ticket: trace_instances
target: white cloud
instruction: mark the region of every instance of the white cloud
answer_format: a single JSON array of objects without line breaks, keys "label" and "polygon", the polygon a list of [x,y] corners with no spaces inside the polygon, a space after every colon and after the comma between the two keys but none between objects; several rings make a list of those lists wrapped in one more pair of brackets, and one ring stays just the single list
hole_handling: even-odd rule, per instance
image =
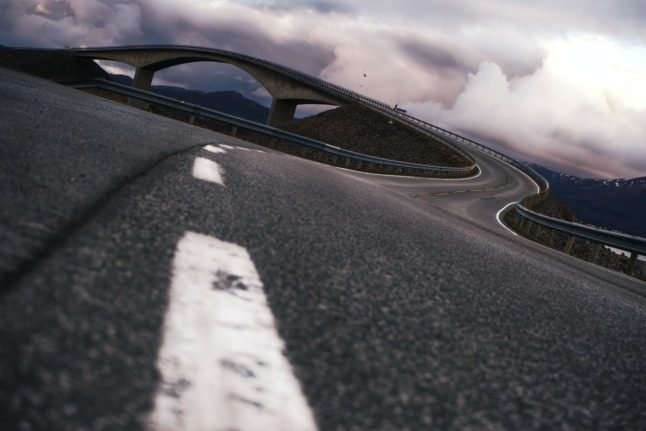
[{"label": "white cloud", "polygon": [[612,60],[623,56],[622,48],[605,39],[585,37],[547,42],[547,55],[542,66],[530,75],[513,78],[507,77],[496,63],[487,62],[482,64],[477,73],[470,75],[463,93],[458,97],[454,106],[446,110],[436,103],[416,104],[410,109],[419,116],[434,118],[449,126],[504,142],[513,150],[532,158],[595,175],[610,177],[643,175],[646,170],[646,155],[644,139],[646,135],[646,104],[643,98],[646,90],[646,69],[628,69]]},{"label": "white cloud", "polygon": [[[168,43],[203,45],[242,52],[299,69],[390,103],[408,106],[425,119],[440,122],[506,142],[514,150],[531,158],[600,175],[632,176],[646,174],[643,146],[646,139],[644,111],[646,103],[646,27],[640,25],[646,15],[646,8],[637,0],[562,3],[556,0],[538,0],[530,4],[497,0],[467,0],[456,2],[437,0],[413,0],[392,5],[390,1],[328,0],[183,0],[57,0],[55,8],[51,0],[11,0],[0,6],[0,43],[55,47],[89,45]],[[198,68],[178,69],[159,76],[173,82],[198,80],[205,83],[209,75]],[[593,38],[570,35],[595,34]],[[251,83],[247,94],[256,90]]]}]

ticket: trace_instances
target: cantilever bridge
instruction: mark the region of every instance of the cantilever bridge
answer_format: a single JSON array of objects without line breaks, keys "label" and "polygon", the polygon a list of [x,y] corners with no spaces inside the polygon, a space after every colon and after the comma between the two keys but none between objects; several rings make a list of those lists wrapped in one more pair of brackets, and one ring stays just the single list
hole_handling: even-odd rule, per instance
[{"label": "cantilever bridge", "polygon": [[329,104],[338,106],[355,101],[358,95],[298,71],[260,59],[245,55],[222,50],[184,46],[124,46],[126,47],[80,48],[71,50],[76,56],[100,60],[106,60],[125,63],[135,67],[134,87],[145,90],[150,88],[155,72],[173,66],[187,63],[207,61],[231,64],[250,74],[270,93],[273,99],[268,124],[273,125],[292,119],[297,106],[301,104]]}]

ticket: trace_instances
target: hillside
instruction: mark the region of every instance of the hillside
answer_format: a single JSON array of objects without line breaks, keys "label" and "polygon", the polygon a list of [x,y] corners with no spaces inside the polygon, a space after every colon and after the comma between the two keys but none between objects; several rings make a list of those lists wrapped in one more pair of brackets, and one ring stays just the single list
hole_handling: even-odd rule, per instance
[{"label": "hillside", "polygon": [[642,237],[646,237],[646,185],[646,176],[632,179],[596,179],[582,178],[566,174],[555,172],[541,166],[533,165],[535,169],[549,181],[554,194],[567,205],[576,216],[584,222]]},{"label": "hillside", "polygon": [[[241,117],[256,122],[265,123],[269,114],[269,108],[245,97],[237,91],[228,91],[206,92],[186,89],[181,87],[173,86],[153,86],[152,91],[159,94],[205,107],[232,115]],[[110,75],[113,81],[126,85],[132,85],[132,78],[124,75]]]},{"label": "hillside", "polygon": [[[388,159],[443,166],[468,166],[469,162],[436,139],[394,122],[374,111],[357,105],[348,105],[307,118],[292,120],[280,128],[347,149]],[[41,50],[17,49],[0,47],[0,65],[59,82],[81,81],[99,78],[112,79],[116,82],[128,85],[132,84],[132,78],[122,75],[110,75],[92,61],[73,57],[66,50]],[[163,95],[254,121],[265,123],[270,109],[244,97],[237,91],[204,92],[169,86],[153,86],[152,90]],[[241,131],[239,136],[276,149],[331,164],[342,163],[329,155],[311,151],[297,146]],[[198,119],[197,124],[220,131],[224,125]],[[179,118],[183,116],[164,109],[151,108],[162,114]]]},{"label": "hillside", "polygon": [[420,133],[412,129],[390,121],[386,117],[367,108],[357,105],[347,105],[303,119],[296,119],[282,125],[281,128],[296,134],[305,136],[347,149],[388,159],[443,166],[468,166],[469,162],[436,140]]},{"label": "hillside", "polygon": [[23,49],[3,47],[0,46],[0,67],[3,67],[34,75],[46,79],[58,82],[69,82],[90,80],[100,78],[105,79],[109,79],[109,75],[99,66],[91,60],[87,59],[82,59],[72,56],[68,51],[62,50],[51,50]]}]

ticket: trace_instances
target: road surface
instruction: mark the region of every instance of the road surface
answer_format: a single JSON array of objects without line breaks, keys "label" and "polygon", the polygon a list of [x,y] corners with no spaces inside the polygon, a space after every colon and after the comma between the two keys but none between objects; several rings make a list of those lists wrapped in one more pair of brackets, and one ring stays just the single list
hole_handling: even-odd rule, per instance
[{"label": "road surface", "polygon": [[3,200],[0,235],[0,429],[266,429],[384,429],[646,429],[646,303],[643,284],[516,237],[495,220],[499,209],[536,189],[525,175],[483,155],[475,155],[482,170],[477,178],[453,181],[388,177],[351,172],[289,156],[16,73],[0,69],[0,184]]}]

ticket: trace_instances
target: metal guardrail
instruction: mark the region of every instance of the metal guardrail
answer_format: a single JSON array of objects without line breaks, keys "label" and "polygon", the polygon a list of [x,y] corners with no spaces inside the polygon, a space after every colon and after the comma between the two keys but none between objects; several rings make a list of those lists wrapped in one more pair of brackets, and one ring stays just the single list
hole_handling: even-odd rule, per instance
[{"label": "metal guardrail", "polygon": [[[429,128],[419,126],[421,121],[409,116],[393,115],[395,110],[385,103],[323,80],[319,78],[276,63],[239,53],[219,49],[178,45],[133,45],[131,46],[88,48],[74,48],[69,50],[74,53],[155,50],[184,51],[222,56],[247,62],[275,72],[301,83],[351,103],[358,103],[378,111],[390,117],[404,122],[425,134],[429,135]],[[447,141],[442,142],[448,146],[467,160],[473,162],[472,158],[458,147]],[[439,136],[431,134],[435,139]],[[425,123],[432,127],[429,123]]]},{"label": "metal guardrail", "polygon": [[549,184],[547,180],[530,167],[511,158],[502,153],[481,144],[473,140],[460,135],[425,121],[418,119],[407,114],[396,112],[396,115],[411,123],[420,125],[440,135],[448,138],[459,144],[463,144],[489,155],[510,165],[520,170],[525,173],[536,182],[540,190],[541,200],[545,198],[549,192]]},{"label": "metal guardrail", "polygon": [[[529,209],[543,201],[548,196],[550,189],[548,181],[530,167],[475,141],[397,110],[384,103],[288,67],[246,55],[217,49],[170,45],[159,45],[157,46],[135,46],[79,49],[71,51],[81,52],[85,50],[92,51],[102,50],[109,51],[117,49],[147,50],[152,49],[174,49],[213,53],[240,59],[283,74],[295,80],[327,92],[341,99],[361,104],[379,111],[391,118],[399,120],[422,132],[431,134],[435,137],[446,138],[441,140],[466,158],[472,160],[470,156],[462,151],[451,142],[468,146],[500,160],[522,171],[535,181],[539,188],[539,193],[528,196],[515,205],[514,209],[519,217],[542,226],[562,232],[575,237],[585,238],[598,244],[604,244],[632,252],[629,273],[633,270],[638,254],[646,254],[646,239],[623,234],[552,218],[535,212]],[[315,145],[320,149],[320,145],[328,145],[317,141]],[[330,145],[324,150],[331,150]],[[267,126],[259,125],[266,129]]]},{"label": "metal guardrail", "polygon": [[291,133],[269,126],[224,113],[143,90],[101,79],[82,83],[73,83],[69,86],[80,89],[98,88],[116,93],[148,103],[152,103],[181,111],[185,113],[215,120],[243,129],[258,133],[274,138],[283,140],[309,148],[314,149],[355,161],[387,167],[407,169],[418,171],[444,177],[467,177],[477,172],[477,166],[457,167],[434,166],[393,160],[368,155],[341,148],[316,140]]},{"label": "metal guardrail", "polygon": [[517,205],[516,210],[519,215],[537,224],[594,242],[604,244],[613,247],[643,255],[646,255],[646,238],[637,237],[621,233],[575,223],[547,216],[528,209],[522,205]]},{"label": "metal guardrail", "polygon": [[[219,49],[189,46],[185,45],[128,45],[130,46],[86,48],[73,48],[69,50],[73,53],[94,52],[164,50],[186,51],[198,53],[219,55],[248,62],[279,73],[296,81],[326,92],[348,102],[358,103],[376,109],[394,119],[398,119],[426,132],[434,132],[434,137],[447,137],[460,144],[465,144],[495,157],[522,170],[539,183],[541,190],[548,188],[548,183],[544,178],[527,166],[470,139],[416,118],[396,110],[388,104],[323,80],[319,78],[273,62],[243,54]],[[462,151],[450,142],[444,142],[470,160],[470,156]]]},{"label": "metal guardrail", "polygon": [[[646,255],[646,238],[628,235],[623,233],[611,231],[592,226],[575,223],[547,216],[531,210],[520,204],[516,204],[514,209],[517,219],[519,231],[537,240],[543,228],[551,229],[552,233],[559,232],[567,235],[568,239],[564,250],[567,254],[571,253],[575,238],[581,238],[592,242],[596,244],[593,248],[591,260],[594,264],[598,256],[601,246],[604,245],[627,251],[631,253],[625,272],[629,275],[633,275],[639,255]],[[532,235],[532,223],[537,225],[536,232]],[[548,241],[548,245],[552,245],[553,233]]]}]

